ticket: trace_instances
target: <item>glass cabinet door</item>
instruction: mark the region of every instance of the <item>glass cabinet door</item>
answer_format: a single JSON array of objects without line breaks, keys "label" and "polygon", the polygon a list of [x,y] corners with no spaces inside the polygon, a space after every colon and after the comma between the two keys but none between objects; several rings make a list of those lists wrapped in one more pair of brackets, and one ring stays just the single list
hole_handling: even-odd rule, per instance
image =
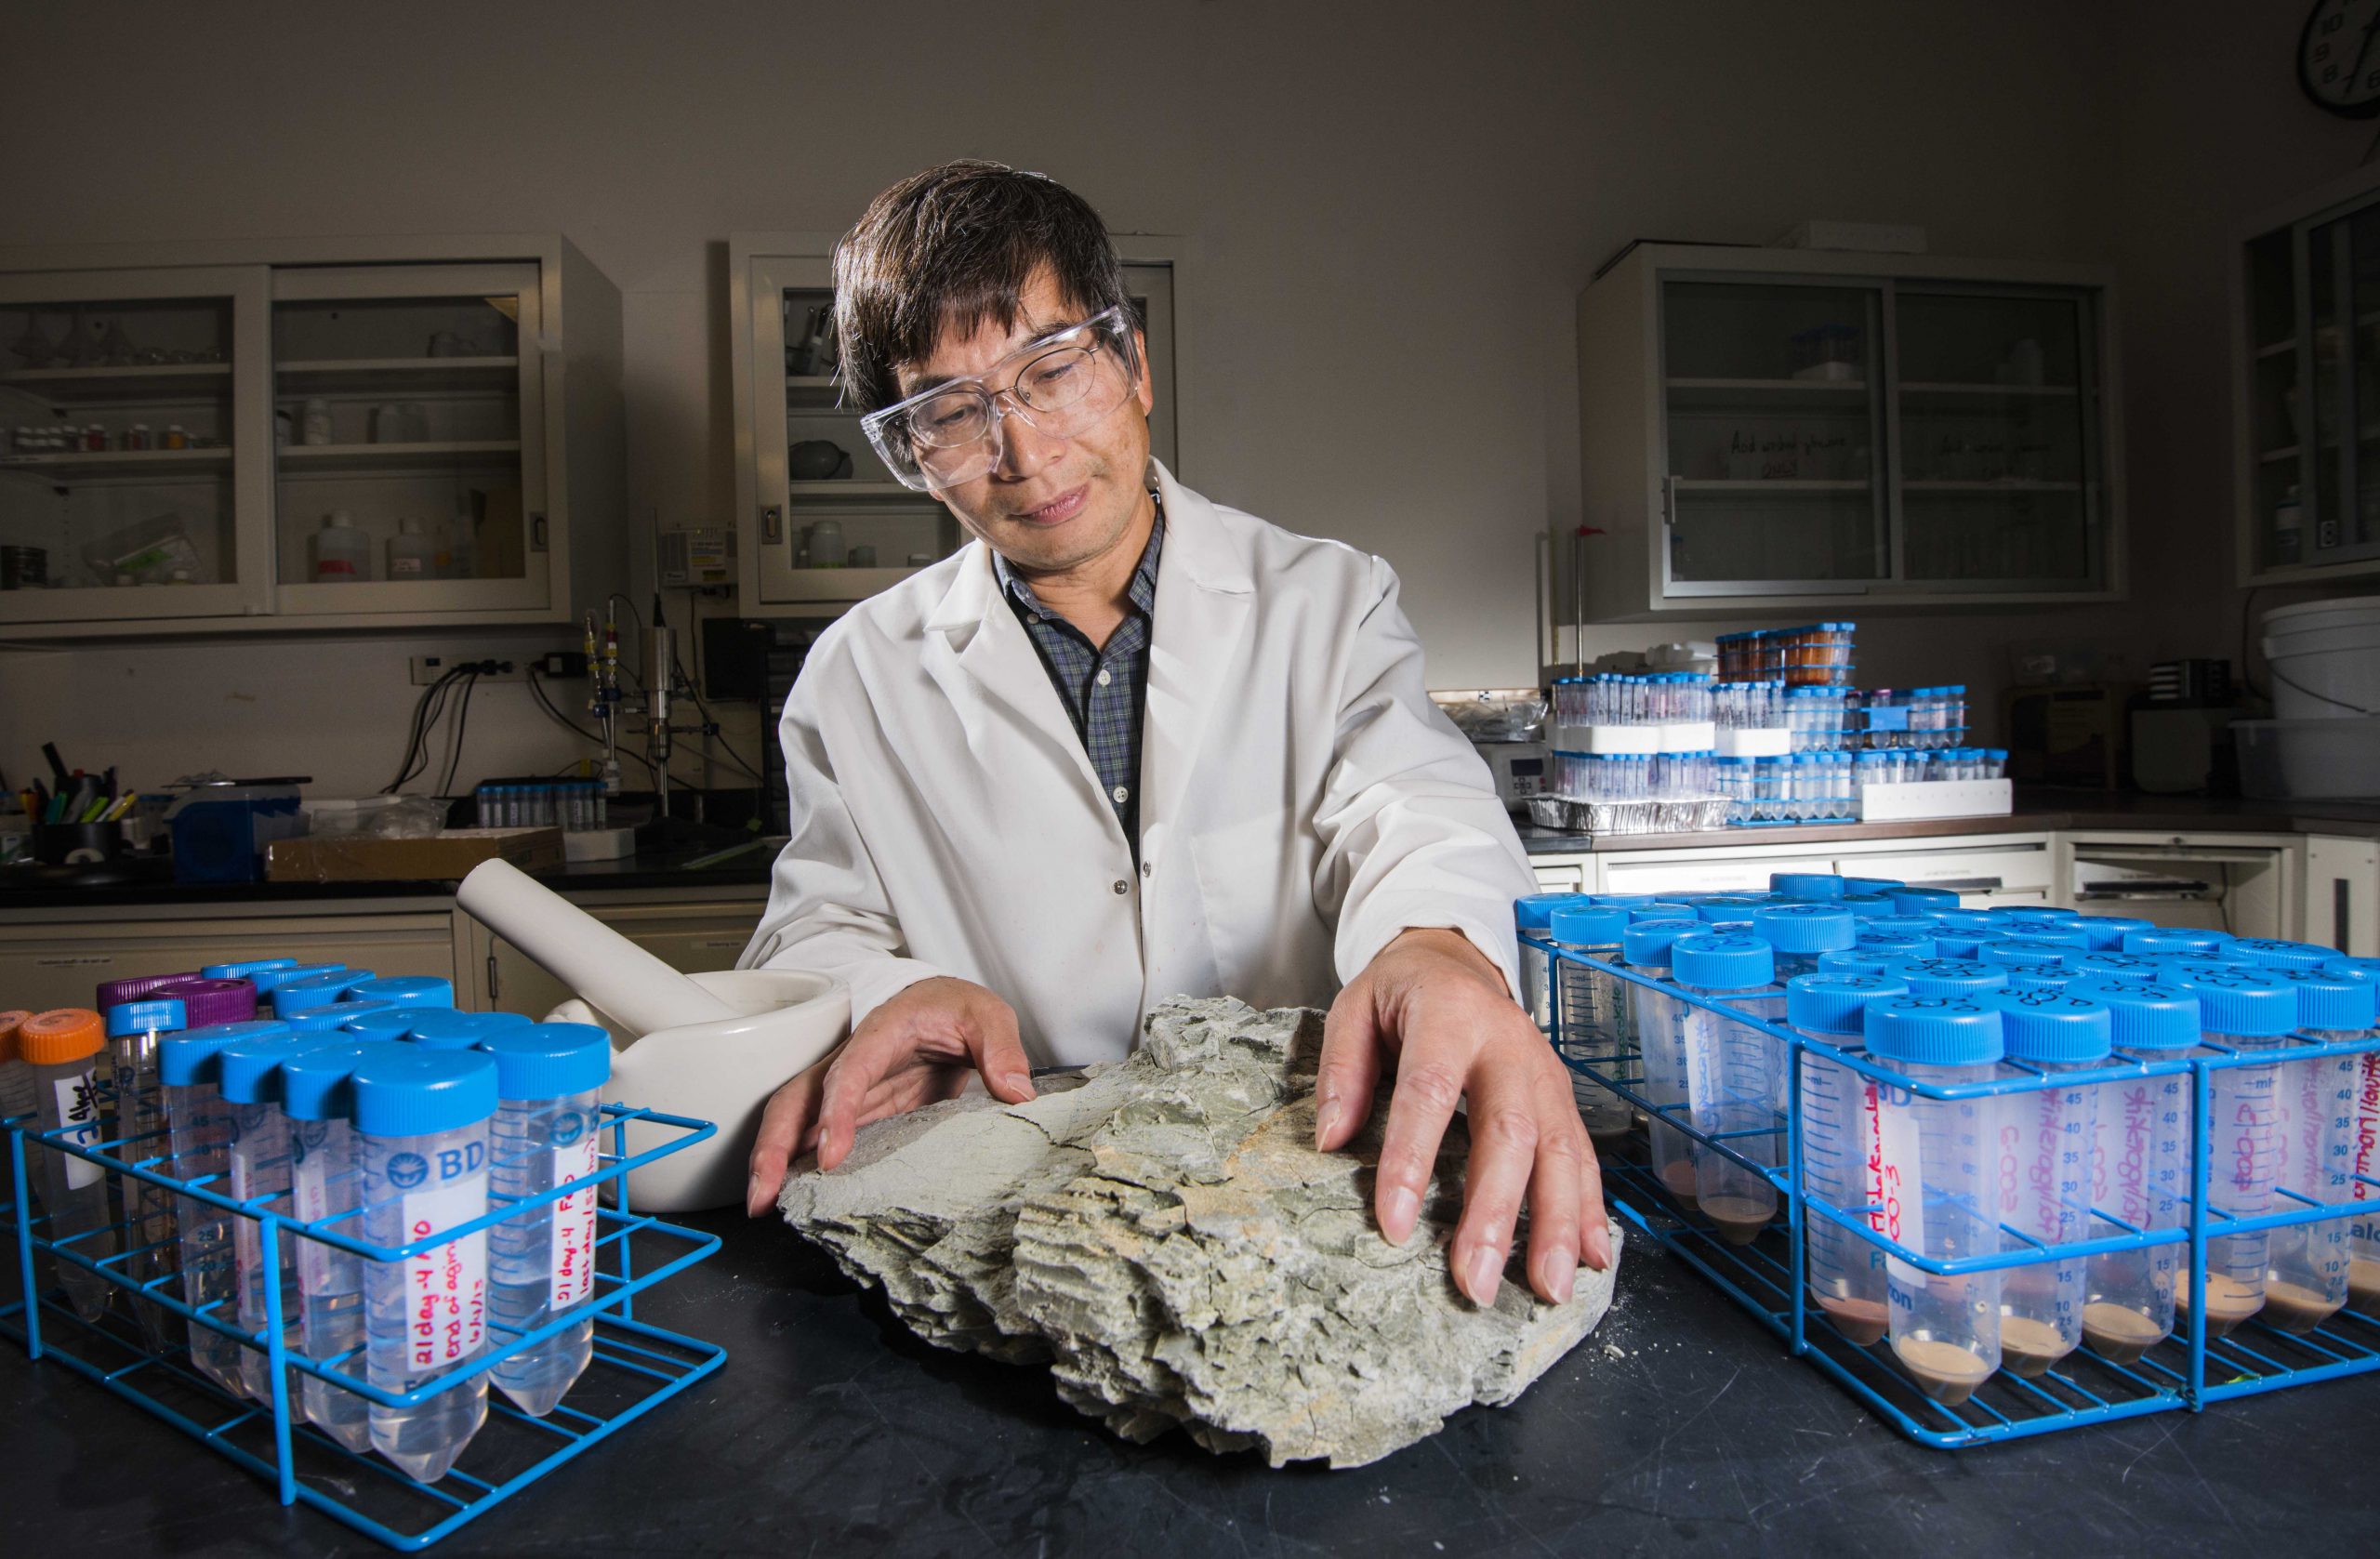
[{"label": "glass cabinet door", "polygon": [[2285,392],[2284,409],[2298,417],[2292,427],[2301,509],[2301,558],[2276,557],[2273,562],[2341,562],[2380,556],[2380,205],[2309,227],[2305,243],[2307,311],[2295,362],[2311,393]]},{"label": "glass cabinet door", "polygon": [[1878,452],[1883,443],[1876,379],[1882,291],[1873,285],[1673,278],[1662,283],[1662,373],[1665,435],[1666,593],[1673,595],[1842,594],[1891,575],[1889,536]]},{"label": "glass cabinet door", "polygon": [[260,268],[0,275],[0,624],[99,624],[261,613],[270,603],[268,469],[258,443],[265,391],[265,271]]},{"label": "glass cabinet door", "polygon": [[542,610],[557,587],[562,540],[548,527],[538,266],[520,263],[276,270],[272,280],[272,396],[276,475],[274,558],[280,611],[293,615]]},{"label": "glass cabinet door", "polygon": [[2107,577],[2107,516],[2095,328],[2086,294],[2052,289],[1941,287],[1902,282],[1895,293],[1898,480],[1906,579],[1952,589],[2018,592],[2101,589]]},{"label": "glass cabinet door", "polygon": [[[954,551],[968,538],[945,507],[932,496],[902,486],[874,454],[859,426],[860,412],[841,403],[832,346],[830,262],[818,257],[760,256],[750,260],[752,449],[761,603],[851,603],[877,593]],[[1127,265],[1126,283],[1144,323],[1156,403],[1150,419],[1152,453],[1170,469],[1177,469],[1173,382],[1173,326],[1170,266]]]}]

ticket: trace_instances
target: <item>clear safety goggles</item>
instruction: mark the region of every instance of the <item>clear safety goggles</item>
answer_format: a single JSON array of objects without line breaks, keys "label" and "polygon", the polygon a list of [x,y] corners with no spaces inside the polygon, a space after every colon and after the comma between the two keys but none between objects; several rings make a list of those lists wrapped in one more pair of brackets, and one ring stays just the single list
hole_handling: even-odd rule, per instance
[{"label": "clear safety goggles", "polygon": [[951,488],[988,474],[998,467],[1004,453],[1004,421],[1015,416],[1047,437],[1068,439],[1091,429],[1117,406],[1138,380],[1138,360],[1131,312],[1120,304],[1079,323],[1042,336],[1013,351],[984,375],[948,380],[862,418],[861,427],[879,456],[904,485],[919,492]]}]

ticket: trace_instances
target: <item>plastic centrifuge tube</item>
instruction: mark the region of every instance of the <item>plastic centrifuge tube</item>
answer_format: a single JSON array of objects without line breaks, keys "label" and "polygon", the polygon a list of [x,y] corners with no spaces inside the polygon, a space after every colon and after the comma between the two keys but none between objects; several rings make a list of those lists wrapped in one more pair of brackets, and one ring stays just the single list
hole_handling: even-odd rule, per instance
[{"label": "plastic centrifuge tube", "polygon": [[1751,931],[1769,942],[1775,953],[1774,978],[1781,984],[1797,976],[1818,972],[1818,962],[1822,954],[1853,947],[1862,925],[1852,912],[1833,904],[1800,903],[1770,905],[1751,912]]},{"label": "plastic centrifuge tube", "polygon": [[[281,1063],[282,1097],[291,1141],[293,1209],[298,1221],[361,1240],[359,1170],[354,1151],[352,1073],[390,1041],[316,1042]],[[300,1315],[298,1328],[308,1357],[319,1364],[360,1375],[365,1339],[361,1258],[322,1240],[300,1236],[296,1242]],[[369,1402],[359,1394],[311,1374],[302,1374],[299,1390],[305,1417],[352,1453],[370,1449]]]},{"label": "plastic centrifuge tube", "polygon": [[[1994,998],[2001,1011],[2006,1058],[2043,1073],[2044,1087],[2002,1095],[1991,1162],[1995,1213],[2011,1251],[2077,1244],[2086,1238],[2094,1184],[2097,1087],[2060,1082],[2059,1075],[2101,1067],[2111,1051],[2112,1011],[2096,997],[2057,990],[2008,990]],[[2019,1377],[2038,1377],[2082,1344],[2087,1262],[2080,1256],[2012,1266],[2002,1273],[2000,1329],[2003,1367]]]},{"label": "plastic centrifuge tube", "polygon": [[[230,1196],[286,1220],[292,1214],[293,1161],[290,1128],[282,1109],[281,1064],[318,1041],[294,1032],[241,1038],[222,1048],[217,1057],[218,1087],[232,1120],[226,1152]],[[303,1346],[296,1245],[284,1223],[276,1225],[274,1245],[268,1253],[261,1219],[239,1216],[231,1221],[241,1328],[262,1336],[271,1323],[271,1305],[277,1304],[284,1347],[293,1351]],[[275,1387],[269,1354],[260,1343],[243,1347],[240,1362],[244,1388],[257,1402],[272,1404]],[[287,1401],[298,1398],[298,1372],[285,1366],[283,1384]],[[277,1284],[278,1300],[269,1297]]]},{"label": "plastic centrifuge tube", "polygon": [[[2380,1315],[2380,1220],[2372,1204],[2380,1203],[2380,1190],[2366,1182],[2380,1179],[2380,1050],[2360,1056],[2357,1088],[2351,1109],[2350,1196],[2360,1209],[2348,1225],[2350,1304],[2365,1315]],[[2352,974],[2380,983],[2380,959],[2339,956],[2323,966],[2327,972]]]},{"label": "plastic centrifuge tube", "polygon": [[[1632,918],[1626,908],[1580,904],[1554,909],[1548,937],[1561,952],[1579,956],[1554,959],[1556,1048],[1567,1061],[1595,1067],[1608,1075],[1616,1070],[1632,1024],[1629,1008],[1632,987],[1605,970],[1579,960],[1581,957],[1617,962]],[[1630,1134],[1633,1110],[1619,1093],[1581,1071],[1572,1070],[1573,1096],[1593,1141],[1600,1150],[1607,1150]]]},{"label": "plastic centrifuge tube", "polygon": [[2010,983],[2006,969],[1964,959],[1938,958],[1893,959],[1884,964],[1883,972],[1906,984],[1910,994],[1921,997],[1960,996],[1982,1000],[2007,989]]},{"label": "plastic centrifuge tube", "polygon": [[34,1014],[23,1010],[0,1011],[0,1121],[17,1120],[29,1126],[36,1108],[35,1092],[30,1065],[17,1053],[17,1032],[21,1023]]},{"label": "plastic centrifuge tube", "polygon": [[[1811,1052],[1804,1057],[1800,1092],[1802,1182],[1808,1196],[1879,1228],[1883,1213],[1882,1187],[1875,1182],[1877,1090],[1873,1081],[1829,1059]],[[1886,1284],[1883,1250],[1818,1211],[1805,1217],[1809,1293],[1837,1332],[1864,1348],[1883,1339],[1887,1328]],[[1787,1023],[1798,1032],[1844,1050],[1861,1047],[1865,1009],[1871,1001],[1909,994],[1902,981],[1882,975],[1821,973],[1798,976],[1788,982]]]},{"label": "plastic centrifuge tube", "polygon": [[[1777,1188],[1768,1172],[1783,1165],[1785,1090],[1790,1071],[1789,1047],[1781,1040],[1709,1006],[1686,1005],[1682,1017],[1693,1125],[1706,1141],[1696,1172],[1699,1209],[1729,1244],[1749,1245],[1767,1225],[1778,1210]],[[1785,1016],[1786,991],[1774,981],[1774,948],[1761,936],[1738,932],[1710,932],[1680,939],[1672,948],[1673,982],[1704,1001],[1760,1020],[1780,1022]]]},{"label": "plastic centrifuge tube", "polygon": [[[2093,1209],[2090,1239],[2179,1228],[2188,1222],[2188,1144],[2191,1130],[2192,1086],[2188,1073],[2146,1074],[2101,1084],[2096,1103]],[[2170,1243],[2101,1252],[2086,1263],[2083,1336],[2091,1350],[2113,1363],[2128,1367],[2173,1331],[2176,1279],[2188,1261],[2188,1247]],[[2111,1041],[2117,1050],[2147,1063],[2188,1054],[2199,1045],[2201,1015],[2196,996],[2175,984],[2120,977],[2101,978],[2069,988],[2109,1008]]]},{"label": "plastic centrifuge tube", "polygon": [[[1632,993],[1631,1008],[1644,1076],[1644,1094],[1650,1106],[1648,1144],[1650,1162],[1665,1191],[1688,1209],[1694,1207],[1699,1147],[1678,1123],[1691,1118],[1680,1003],[1668,993],[1639,984]],[[1673,945],[1680,938],[1702,934],[1705,929],[1699,919],[1633,921],[1622,937],[1622,960],[1631,970],[1658,980],[1670,978]]]},{"label": "plastic centrifuge tube", "polygon": [[[611,1044],[607,1031],[590,1024],[546,1023],[501,1031],[483,1043],[496,1063],[500,1103],[492,1126],[490,1192],[499,1201],[519,1202],[566,1185],[581,1188],[509,1218],[490,1231],[491,1317],[499,1349],[584,1304],[594,1294],[600,1091],[610,1076]],[[550,1412],[586,1368],[592,1354],[592,1318],[564,1327],[545,1340],[498,1360],[490,1370],[495,1383],[526,1414],[539,1419]]]},{"label": "plastic centrifuge tube", "polygon": [[[2216,1068],[2211,1079],[2212,1121],[2220,1124],[2204,1149],[2210,1208],[2234,1218],[2257,1218],[2272,1210],[2279,1144],[2276,1064],[2281,1047],[2296,1025],[2297,994],[2290,983],[2248,964],[2206,961],[2173,963],[2166,977],[2199,998],[2202,1022],[2202,1054],[2217,1057],[2227,1051],[2254,1058],[2243,1064]],[[2270,1235],[2259,1232],[2215,1235],[2207,1239],[2205,1314],[2207,1335],[2219,1338],[2264,1308]],[[2176,1307],[2188,1309],[2194,1302],[2189,1273],[2184,1269],[2176,1283]]]},{"label": "plastic centrifuge tube", "polygon": [[[178,999],[147,998],[110,1007],[105,1014],[115,1105],[114,1156],[153,1168],[172,1156],[159,1084],[159,1049],[163,1038],[186,1027],[185,1005]],[[120,1188],[130,1247],[125,1266],[128,1275],[143,1284],[172,1272],[175,1232],[172,1193],[146,1180],[124,1176]],[[146,1304],[134,1304],[135,1318],[144,1334],[153,1334],[165,1313]]]},{"label": "plastic centrifuge tube", "polygon": [[[367,1381],[378,1390],[403,1396],[429,1388],[475,1359],[485,1348],[488,1297],[487,1231],[452,1234],[488,1211],[488,1125],[497,1106],[496,1062],[481,1052],[393,1046],[363,1061],[351,1076],[364,1240],[384,1247],[420,1247],[413,1255],[364,1264]],[[371,1406],[368,1416],[374,1449],[408,1475],[427,1485],[443,1479],[486,1417],[486,1375],[473,1374],[410,1407]]]},{"label": "plastic centrifuge tube", "polygon": [[[1540,1032],[1551,1033],[1552,1022],[1548,973],[1548,953],[1524,940],[1519,945],[1519,969],[1522,986],[1522,1006],[1528,1011]],[[1546,940],[1551,922],[1553,909],[1589,902],[1585,896],[1572,893],[1538,893],[1516,899],[1514,908],[1516,931],[1520,936]]]},{"label": "plastic centrifuge tube", "polygon": [[[106,1041],[100,1015],[84,1009],[60,1009],[35,1014],[19,1024],[17,1051],[29,1064],[34,1087],[39,1130],[78,1146],[94,1147],[103,1139],[102,1104],[96,1076],[98,1058]],[[96,1263],[113,1253],[114,1241],[105,1171],[100,1165],[53,1148],[44,1147],[46,1234],[55,1246],[57,1276],[74,1310],[94,1321],[109,1308],[111,1286],[105,1277],[69,1258],[69,1253]]]},{"label": "plastic centrifuge tube", "polygon": [[[203,1182],[213,1195],[229,1196],[226,1173],[233,1117],[219,1090],[220,1051],[231,1044],[287,1036],[288,1025],[273,1021],[253,1021],[207,1026],[167,1036],[160,1047],[160,1083],[172,1146],[174,1177],[184,1182]],[[223,1328],[237,1324],[239,1288],[231,1215],[194,1196],[179,1196],[176,1207],[180,1286],[184,1302]],[[189,1352],[195,1367],[234,1396],[245,1396],[240,1343],[197,1318],[189,1322]]]},{"label": "plastic centrifuge tube", "polygon": [[[1988,1209],[1985,1151],[1995,1108],[1990,1097],[1937,1101],[1895,1084],[1880,1087],[1878,1133],[1886,1236],[1930,1260],[1945,1262],[1998,1253],[2001,1235]],[[1895,1257],[1886,1262],[1890,1336],[1895,1355],[1924,1394],[1947,1407],[1963,1403],[2001,1366],[1999,1271],[1937,1276]],[[1919,1084],[1945,1087],[1992,1081],[2003,1049],[2001,1014],[1989,998],[1903,997],[1871,1002],[1866,1011],[1866,1038],[1870,1054]]]},{"label": "plastic centrifuge tube", "polygon": [[[2347,1304],[2349,1289],[2348,1211],[2353,1200],[2349,1188],[2356,1144],[2354,1120],[2364,1056],[2349,1053],[2324,1057],[2281,1059],[2277,1067],[2279,1162],[2275,1186],[2293,1202],[2336,1206],[2342,1216],[2273,1229],[2268,1237],[2265,1323],[2293,1334],[2311,1331]],[[2349,971],[2295,969],[2267,971],[2296,986],[2298,1033],[2307,1039],[2334,1044],[2363,1038],[2374,1026],[2376,987],[2363,977]]]}]

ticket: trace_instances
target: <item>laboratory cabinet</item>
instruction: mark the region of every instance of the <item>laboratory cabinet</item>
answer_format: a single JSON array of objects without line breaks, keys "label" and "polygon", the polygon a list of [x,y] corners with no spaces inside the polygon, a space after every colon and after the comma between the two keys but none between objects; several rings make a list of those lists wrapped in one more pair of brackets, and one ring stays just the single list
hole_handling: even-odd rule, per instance
[{"label": "laboratory cabinet", "polygon": [[2121,431],[2112,353],[2113,294],[2106,272],[2089,268],[1813,250],[1635,244],[1580,294],[1578,309],[1584,524],[1578,558],[1589,621],[1750,608],[1812,610],[2116,601],[2125,592]]},{"label": "laboratory cabinet", "polygon": [[2235,249],[2232,338],[2234,367],[2234,467],[2238,576],[2248,585],[2307,583],[2380,573],[2380,179],[2366,172],[2255,221]]},{"label": "laboratory cabinet", "polygon": [[[738,579],[744,611],[831,616],[946,556],[968,539],[948,509],[932,495],[902,486],[867,445],[857,409],[843,403],[832,342],[832,240],[824,234],[744,234],[730,238],[732,371],[736,428]],[[1145,333],[1155,403],[1150,417],[1152,454],[1178,474],[1182,473],[1176,316],[1182,246],[1173,240],[1118,234],[1128,289]]]},{"label": "laboratory cabinet", "polygon": [[118,246],[64,252],[0,251],[0,629],[20,638],[563,622],[626,579],[618,289],[563,238],[532,236]]},{"label": "laboratory cabinet", "polygon": [[1862,839],[1765,845],[1753,842],[1622,850],[1591,853],[1532,854],[1531,863],[1542,891],[1620,893],[1765,892],[1773,872],[1812,872],[1896,879],[1911,885],[1956,891],[1968,907],[2056,903],[2052,833],[2034,834],[1950,835],[1924,839]]}]

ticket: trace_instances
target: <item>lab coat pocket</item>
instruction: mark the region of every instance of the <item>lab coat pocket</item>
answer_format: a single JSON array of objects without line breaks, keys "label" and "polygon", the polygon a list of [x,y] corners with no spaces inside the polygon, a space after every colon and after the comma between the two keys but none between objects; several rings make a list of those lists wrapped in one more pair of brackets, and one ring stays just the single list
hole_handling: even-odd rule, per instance
[{"label": "lab coat pocket", "polygon": [[1328,997],[1329,971],[1323,969],[1321,988],[1312,989],[1314,971],[1302,968],[1296,948],[1314,945],[1314,938],[1297,935],[1297,919],[1316,917],[1306,861],[1292,815],[1285,809],[1200,832],[1190,842],[1222,992],[1260,1006],[1313,1003]]}]

